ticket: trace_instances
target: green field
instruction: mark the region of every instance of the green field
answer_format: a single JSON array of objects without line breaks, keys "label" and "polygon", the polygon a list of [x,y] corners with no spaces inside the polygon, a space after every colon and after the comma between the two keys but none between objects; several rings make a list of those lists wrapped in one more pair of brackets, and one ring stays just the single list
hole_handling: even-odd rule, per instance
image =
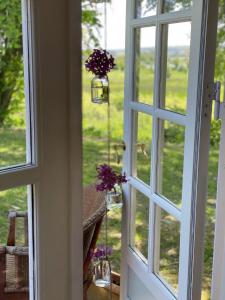
[{"label": "green field", "polygon": [[[87,185],[96,181],[96,166],[107,161],[107,105],[96,105],[91,103],[90,94],[90,82],[93,76],[83,71],[83,183]],[[183,154],[183,127],[166,122],[162,126],[162,133],[164,137],[164,146],[161,153],[161,170],[163,179],[160,188],[160,192],[179,206],[181,201],[182,166]],[[212,263],[216,188],[218,153],[218,138],[220,127],[219,122],[213,122],[213,128],[211,136],[211,143],[209,167],[209,188],[206,212],[207,217],[206,224],[204,279],[203,284],[205,300],[209,298],[211,271]],[[179,224],[170,216],[162,212],[160,261],[159,272],[175,289],[177,285],[177,276],[179,252]],[[124,72],[123,57],[118,57],[118,68],[109,75],[111,91],[110,101],[111,105],[111,134],[112,138],[111,157],[111,163],[117,170],[121,170],[123,163],[117,164],[113,143],[120,143],[123,139],[123,108]],[[0,167],[25,162],[25,132],[23,127],[18,125],[0,128]],[[185,112],[186,74],[184,69],[178,70],[173,68],[172,61],[170,71],[167,75],[166,100],[165,107],[181,112]],[[27,210],[26,197],[26,189],[22,187],[8,191],[0,192],[0,244],[6,244],[8,226],[7,221],[7,213],[10,209],[19,210]],[[138,133],[137,142],[145,145],[146,153],[137,148],[137,175],[144,181],[149,182],[151,131],[152,127],[151,117],[142,115],[138,117]],[[142,195],[137,193],[136,202],[135,229],[134,245],[145,257],[147,254],[147,214],[149,205]],[[115,271],[120,272],[121,213],[120,209],[109,213],[109,243],[113,248],[112,264]],[[153,79],[152,71],[142,65],[140,73],[139,95],[140,99],[147,103],[152,103],[152,89],[148,82]],[[104,236],[102,232],[99,243],[104,243]],[[18,240],[22,239],[19,233]]]},{"label": "green field", "polygon": [[[95,168],[99,163],[107,162],[107,111],[105,105],[99,105],[91,104],[90,91],[90,83],[92,76],[83,71],[83,101],[84,165],[84,185],[91,183],[95,180],[96,172]],[[162,123],[164,138],[164,147],[161,154],[161,166],[163,177],[161,185],[161,193],[177,205],[181,205],[182,173],[183,150],[184,142],[184,129],[180,126],[175,125],[169,122]],[[216,187],[220,123],[213,121],[212,124],[210,158],[209,163],[209,185],[208,198],[206,210],[206,223],[205,256],[203,286],[203,300],[210,299],[211,273],[213,249],[214,226]],[[161,232],[161,243],[159,272],[176,290],[177,286],[179,249],[179,224],[170,216],[162,211]],[[119,59],[119,68],[115,70],[109,75],[111,92],[110,98],[111,108],[111,134],[112,138],[111,157],[111,163],[116,169],[120,170],[122,166],[116,163],[116,158],[113,148],[113,144],[120,143],[123,139],[123,73],[123,67],[121,67],[121,56]],[[167,76],[166,99],[165,104],[166,108],[181,113],[185,111],[186,105],[187,76],[185,70],[178,71],[172,68]],[[137,154],[137,175],[144,181],[149,182],[149,171],[151,132],[152,127],[150,117],[141,114],[138,118],[138,132],[137,143],[145,143],[147,151],[147,157],[139,150]],[[143,195],[138,194],[137,197],[135,221],[135,231],[134,246],[140,250],[144,256],[147,256],[147,219],[146,215],[149,208],[148,202]],[[120,269],[121,213],[119,209],[109,213],[109,243],[114,249],[112,260],[113,269],[119,273]],[[152,93],[151,84],[147,84],[153,79],[153,75],[148,69],[142,66],[140,73],[139,96],[144,103],[151,104],[152,100]],[[104,243],[104,231],[100,238],[99,243]]]}]

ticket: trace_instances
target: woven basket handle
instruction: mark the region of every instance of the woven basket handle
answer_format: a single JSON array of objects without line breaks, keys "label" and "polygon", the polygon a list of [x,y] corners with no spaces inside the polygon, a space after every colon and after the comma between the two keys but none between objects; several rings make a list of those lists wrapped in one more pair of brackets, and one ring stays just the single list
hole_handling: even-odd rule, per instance
[{"label": "woven basket handle", "polygon": [[24,232],[25,242],[25,246],[28,246],[28,219],[27,212],[10,211],[8,214],[9,226],[8,238],[7,242],[7,246],[15,246],[16,240],[15,242],[16,236],[16,218],[19,217],[23,217],[24,219]]}]

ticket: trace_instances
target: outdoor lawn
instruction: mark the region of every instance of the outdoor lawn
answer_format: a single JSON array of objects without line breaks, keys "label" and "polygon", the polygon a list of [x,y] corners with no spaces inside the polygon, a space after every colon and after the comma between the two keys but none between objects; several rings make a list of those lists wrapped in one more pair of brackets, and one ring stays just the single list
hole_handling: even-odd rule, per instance
[{"label": "outdoor lawn", "polygon": [[[92,104],[90,93],[90,83],[93,76],[84,70],[83,73],[83,125],[84,185],[95,182],[96,170],[96,166],[101,163],[107,163],[107,106]],[[184,129],[180,126],[166,122],[162,124],[164,137],[164,147],[161,154],[161,167],[163,175],[163,179],[161,185],[161,193],[176,204],[181,206],[182,171],[184,136]],[[209,185],[208,198],[206,210],[206,224],[205,257],[203,288],[203,300],[210,299],[211,271],[212,265],[216,190],[217,171],[220,125],[220,121],[212,121],[211,144],[209,166]],[[179,224],[173,218],[162,211],[161,234],[161,248],[160,255],[159,274],[169,282],[175,290],[177,287],[179,248]],[[111,94],[110,93],[111,113],[111,135],[112,139],[111,154],[111,165],[119,171],[122,167],[122,162],[117,165],[113,144],[123,142],[123,92],[124,88],[123,81],[124,71],[123,58],[121,54],[117,60],[118,64],[118,68],[109,74]],[[172,66],[168,73],[166,93],[167,95],[165,103],[166,107],[181,113],[185,111],[185,99],[187,78],[185,68],[175,69]],[[139,150],[137,154],[137,163],[136,167],[138,176],[144,181],[149,182],[149,171],[151,132],[151,118],[141,113],[138,119],[138,136],[137,141],[146,145],[147,156]],[[136,201],[135,230],[134,246],[146,257],[147,253],[148,217],[149,203],[142,194],[136,192]],[[113,248],[113,254],[111,259],[114,272],[120,272],[121,220],[121,211],[118,209],[109,213],[109,243]],[[151,102],[152,94],[150,90],[148,82],[153,78],[153,73],[146,68],[142,64],[140,77],[142,80],[139,86],[139,97],[146,103]],[[99,242],[105,244],[104,236],[103,232]],[[180,64],[186,65],[181,56]]]},{"label": "outdoor lawn", "polygon": [[[107,106],[92,104],[90,97],[90,83],[92,75],[83,70],[83,180],[84,186],[96,181],[96,166],[102,163],[107,163]],[[181,205],[181,192],[183,151],[184,141],[183,137],[184,131],[182,127],[166,122],[161,126],[164,137],[164,145],[161,155],[161,170],[164,178],[161,183],[160,192],[176,204]],[[219,135],[220,123],[213,121],[209,167],[209,187],[207,208],[205,264],[204,273],[204,300],[209,299],[212,258],[216,188]],[[166,279],[176,290],[177,284],[177,278],[179,251],[179,225],[172,217],[162,211],[161,238],[161,244],[159,274]],[[109,74],[111,93],[110,99],[111,105],[111,134],[112,138],[111,157],[111,165],[119,171],[122,167],[122,162],[117,164],[116,155],[112,144],[123,142],[123,101],[124,79],[124,54],[117,54],[117,69]],[[24,125],[12,120],[6,126],[0,129],[0,167],[25,162],[25,130]],[[21,210],[27,210],[26,195],[26,188],[22,187],[0,193],[0,244],[6,244],[8,226],[7,219],[7,214],[10,209]],[[175,69],[171,63],[171,68],[168,74],[166,106],[180,112],[185,111],[186,75],[185,68]],[[146,145],[146,154],[138,150],[137,157],[137,173],[143,181],[149,182],[149,172],[151,132],[152,127],[150,117],[141,114],[138,120],[139,124],[138,141]],[[146,258],[147,255],[147,238],[148,232],[147,225],[149,205],[148,201],[139,193],[134,193],[136,197],[135,234],[133,246],[137,248]],[[120,272],[121,223],[121,210],[117,209],[109,213],[109,244],[113,247],[112,264],[114,271]],[[152,70],[142,64],[140,78],[147,78],[140,81],[139,92],[140,98],[151,99],[152,95],[147,81],[153,79]],[[104,237],[102,233],[99,243],[104,243]],[[182,57],[180,63],[183,64]]]}]

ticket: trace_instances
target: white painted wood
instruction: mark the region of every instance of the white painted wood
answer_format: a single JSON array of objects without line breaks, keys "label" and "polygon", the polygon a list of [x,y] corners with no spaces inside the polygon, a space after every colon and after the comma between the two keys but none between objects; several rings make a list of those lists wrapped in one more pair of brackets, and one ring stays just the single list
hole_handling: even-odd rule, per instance
[{"label": "white painted wood", "polygon": [[[126,280],[128,267],[131,267],[134,271],[151,290],[156,299],[170,299],[174,297],[165,285],[154,273],[158,268],[159,253],[155,253],[160,248],[160,207],[173,216],[181,223],[179,282],[179,300],[195,300],[200,299],[201,285],[201,275],[203,248],[204,208],[206,197],[207,180],[205,174],[207,174],[207,166],[211,109],[206,92],[206,84],[213,80],[213,75],[215,52],[215,44],[217,13],[217,1],[207,0],[194,0],[193,9],[187,11],[164,14],[160,14],[160,9],[163,5],[161,0],[158,3],[158,16],[152,17],[133,19],[133,8],[134,1],[127,1],[126,71],[125,92],[125,141],[127,148],[125,155],[125,170],[130,177],[129,183],[125,189],[126,202],[123,219],[123,235],[129,233],[129,227],[132,221],[128,218],[131,214],[129,186],[133,186],[152,200],[150,220],[150,231],[153,236],[149,236],[149,267],[145,267],[137,253],[129,250],[129,243],[126,237],[123,237],[123,259],[122,264],[127,273],[122,273],[122,282]],[[187,116],[160,109],[160,78],[162,54],[161,49],[162,24],[188,21],[192,20],[190,67],[188,93]],[[156,175],[161,173],[158,167],[161,143],[159,139],[159,120],[166,120],[185,127],[185,141],[182,208],[178,209],[172,202],[157,194],[157,186],[159,182]],[[134,58],[133,51],[134,47],[133,38],[133,30],[138,27],[144,27],[156,24],[156,54],[154,100],[154,105],[150,106],[140,103],[133,102]],[[151,182],[149,186],[145,184],[137,178],[132,177],[132,147],[132,132],[136,130],[132,111],[140,111],[153,116],[153,136],[151,178]],[[125,283],[122,287],[122,300],[127,296]]]},{"label": "white painted wood", "polygon": [[163,120],[167,120],[176,124],[185,126],[188,123],[187,116],[170,111],[157,108],[155,112],[156,117],[157,117]]},{"label": "white painted wood", "polygon": [[130,185],[143,194],[147,197],[160,207],[176,218],[176,219],[180,221],[181,219],[181,210],[174,205],[173,203],[168,200],[163,198],[157,194],[155,193],[153,193],[152,188],[138,179],[133,177],[129,177],[128,182]]},{"label": "white painted wood", "polygon": [[[131,220],[135,220],[136,212],[136,197],[137,191],[133,188],[131,188],[131,197],[130,214],[130,218]],[[130,224],[129,233],[129,244],[133,249],[135,246],[135,240],[136,226],[135,222],[131,222]]]},{"label": "white painted wood", "polygon": [[217,186],[216,216],[215,234],[214,249],[213,268],[212,279],[211,300],[221,300],[225,299],[225,287],[224,283],[225,273],[225,236],[224,232],[225,224],[225,199],[224,201],[225,193],[225,187],[224,183],[225,173],[225,154],[224,156],[225,150],[225,103],[223,103],[222,116],[221,138],[220,143],[220,149],[219,166]]},{"label": "white painted wood", "polygon": [[82,225],[83,219],[83,201],[82,197],[83,185],[82,171],[83,167],[82,162],[82,105],[82,81],[81,64],[82,60],[81,49],[81,14],[80,1],[70,0],[68,9],[69,21],[69,100],[69,137],[70,141],[69,146],[69,155],[70,159],[69,164],[70,184],[69,221],[69,237],[70,241],[69,250],[69,266],[70,270],[69,281],[69,300],[83,300],[83,229]]},{"label": "white painted wood", "polygon": [[132,110],[139,112],[145,113],[151,115],[153,114],[153,106],[148,105],[140,102],[131,101],[130,103],[129,101],[129,105]]},{"label": "white painted wood", "polygon": [[31,107],[30,102],[31,102],[30,87],[30,76],[29,63],[30,65],[29,58],[29,42],[28,15],[28,3],[26,0],[22,0],[24,1],[21,1],[22,11],[22,20],[23,42],[23,50],[24,72],[24,78],[25,100],[26,120],[25,125],[26,123],[26,163],[29,163],[28,164],[32,162],[32,133],[33,124],[31,123],[34,118],[30,117],[34,115],[32,115]]},{"label": "white painted wood", "polygon": [[140,28],[150,26],[154,26],[156,25],[157,17],[155,16],[150,16],[152,17],[148,17],[137,19],[133,19],[131,22],[131,26],[135,28]]},{"label": "white painted wood", "polygon": [[131,177],[129,177],[128,182],[128,183],[143,194],[147,197],[149,198],[152,194],[152,190],[151,187],[146,184],[137,178]]},{"label": "white painted wood", "polygon": [[129,270],[129,279],[128,277],[129,283],[128,281],[129,288],[129,292],[128,296],[130,299],[131,300],[137,300],[135,299],[142,300],[157,300],[149,291],[142,282],[139,278],[133,271],[130,267]]},{"label": "white painted wood", "polygon": [[[80,11],[79,2],[55,0],[53,6],[51,1],[40,0],[34,3],[33,11],[34,17],[35,47],[37,51],[35,59],[35,72],[37,72],[37,85],[38,113],[38,118],[39,140],[41,147],[39,155],[40,174],[36,200],[38,239],[36,239],[37,267],[38,300],[82,299],[82,282],[80,266],[82,265],[81,220],[82,213],[81,206],[82,200],[81,185],[81,126],[80,122],[81,114],[81,99],[80,58]],[[70,11],[70,7],[75,8]]]},{"label": "white painted wood", "polygon": [[151,273],[148,272],[148,267],[136,253],[130,249],[127,253],[127,259],[129,266],[140,279],[148,290],[154,295],[156,299],[162,299],[175,300],[176,298],[155,274]]},{"label": "white painted wood", "polygon": [[192,15],[192,11],[191,9],[189,10],[178,11],[174,12],[161,14],[157,16],[152,16],[141,18],[131,20],[131,26],[136,28],[141,27],[153,26],[156,25],[157,20],[160,23],[176,23],[181,22],[190,21]]},{"label": "white painted wood", "polygon": [[[122,233],[121,268],[121,278],[123,278],[121,281],[121,288],[120,299],[122,300],[127,298],[128,280],[127,250],[129,246],[130,229],[130,206],[131,190],[130,185],[125,185],[123,190],[124,194],[124,203],[122,213]],[[128,25],[126,28],[126,45],[125,66],[126,70],[125,87],[125,91],[124,91],[126,99],[133,99],[133,82],[132,84],[134,67],[135,66],[130,63],[131,59],[133,61],[134,54],[133,43],[134,37],[132,27]],[[132,134],[130,129],[132,125],[132,113],[129,107],[129,101],[124,101],[124,133],[126,133],[124,136],[124,140],[126,147],[124,154],[124,170],[129,177],[132,171],[132,166],[131,162],[132,156]],[[126,24],[130,24],[131,19],[133,18],[134,6],[134,1],[127,1],[126,10]]]},{"label": "white painted wood", "polygon": [[35,299],[36,284],[35,283],[35,273],[36,267],[35,269],[34,254],[34,248],[33,250],[34,243],[34,239],[33,230],[34,226],[33,225],[34,221],[33,218],[34,206],[33,204],[35,200],[34,199],[33,187],[30,185],[28,186],[27,187],[27,200],[28,220],[28,231],[29,251],[29,299],[31,300]]},{"label": "white painted wood", "polygon": [[171,23],[169,24],[183,22],[188,21],[192,18],[193,10],[191,9],[187,10],[182,10],[168,13],[164,13],[160,15],[158,19],[160,24],[166,24]]},{"label": "white painted wood", "polygon": [[151,198],[154,202],[156,204],[164,210],[166,211],[175,218],[179,221],[181,221],[181,211],[172,203],[168,200],[163,198],[156,194],[152,194],[151,197]]},{"label": "white painted wood", "polygon": [[157,117],[161,119],[170,121],[177,124],[185,126],[188,122],[188,120],[187,116],[170,111],[161,109],[162,108],[155,108],[154,110],[154,107],[140,102],[131,101],[130,103],[129,101],[129,105],[132,110],[144,113],[151,115],[153,115],[153,114]]},{"label": "white painted wood", "polygon": [[213,81],[214,77],[214,70],[216,39],[217,17],[218,1],[194,1],[192,23],[191,43],[190,66],[187,112],[189,119],[189,123],[186,128],[185,139],[184,166],[182,209],[181,236],[180,247],[179,295],[177,299],[201,299],[201,283],[204,249],[204,224],[205,206],[207,195],[207,179],[208,165],[209,139],[211,115],[211,103],[208,96],[206,87],[208,83]]},{"label": "white painted wood", "polygon": [[51,1],[45,0],[34,1],[30,0],[23,0],[23,32],[25,36],[24,43],[26,91],[26,97],[28,113],[28,144],[32,144],[32,150],[27,153],[28,159],[32,164],[5,169],[0,171],[0,190],[11,188],[22,185],[33,185],[34,194],[29,190],[28,197],[29,219],[29,230],[30,248],[30,300],[43,300],[82,299],[82,248],[82,191],[81,176],[82,172],[81,137],[81,34],[80,26],[81,14],[79,1],[67,0],[68,1],[54,0],[54,7]]},{"label": "white painted wood", "polygon": [[32,183],[37,181],[38,180],[39,172],[39,168],[33,167],[35,166],[31,166],[27,165],[29,166],[20,166],[13,168],[3,170],[5,171],[0,172],[0,190],[4,190],[7,189],[21,185],[32,184]]},{"label": "white painted wood", "polygon": [[[156,28],[156,36],[155,47],[156,51],[155,58],[155,71],[154,94],[154,103],[153,126],[152,149],[152,157],[151,168],[152,172],[151,177],[152,195],[157,192],[158,178],[157,180],[158,166],[157,160],[158,156],[158,145],[157,145],[159,130],[158,124],[158,120],[155,114],[157,109],[159,106],[159,101],[158,97],[160,93],[159,83],[160,81],[160,76],[161,54],[161,27],[157,21]],[[159,263],[159,253],[156,251],[159,250],[160,244],[160,212],[152,196],[151,198],[152,202],[151,204],[150,219],[150,230],[149,230],[152,235],[151,238],[149,235],[149,262],[150,266],[149,270],[150,274],[154,274],[154,272],[158,269]],[[161,14],[161,4],[162,6],[161,0],[157,4],[157,20]],[[157,296],[153,293],[155,297]]]}]

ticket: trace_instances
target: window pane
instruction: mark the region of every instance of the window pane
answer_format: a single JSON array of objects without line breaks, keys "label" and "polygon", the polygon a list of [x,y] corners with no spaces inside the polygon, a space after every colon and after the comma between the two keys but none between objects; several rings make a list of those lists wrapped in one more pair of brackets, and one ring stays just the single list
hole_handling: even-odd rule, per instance
[{"label": "window pane", "polygon": [[5,24],[0,29],[0,168],[26,163],[26,112],[24,71],[23,49],[22,40],[22,25],[21,0],[15,0],[13,3],[13,10],[12,7],[12,3],[8,2],[0,6],[1,24]]},{"label": "window pane", "polygon": [[18,293],[20,293],[22,299],[29,299],[29,254],[28,231],[28,200],[30,200],[31,191],[31,187],[20,187],[0,192],[0,225],[1,229],[0,236],[0,299],[9,299],[9,292],[12,300],[14,296],[18,299]]},{"label": "window pane", "polygon": [[133,129],[136,131],[134,135],[133,148],[133,170],[132,175],[136,177],[144,182],[150,186],[150,181],[151,159],[152,136],[152,116],[142,113],[134,112],[134,123],[137,129]]},{"label": "window pane", "polygon": [[[178,289],[178,284],[179,262],[179,255],[180,233],[180,223],[173,217],[160,208],[158,208],[160,212],[159,219],[160,217],[160,245],[159,262],[154,264],[155,266],[155,273],[157,274],[171,286],[173,290],[177,293]],[[158,237],[156,234],[156,240]]]},{"label": "window pane", "polygon": [[158,178],[158,193],[164,196],[175,204],[180,207],[182,200],[182,192],[183,172],[184,150],[184,145],[185,131],[184,127],[170,122],[161,120],[159,123],[159,132],[160,136],[159,141],[159,151],[160,155],[159,159]]},{"label": "window pane", "polygon": [[163,3],[163,12],[170,12],[179,11],[191,8],[192,4],[193,6],[193,1],[191,0],[164,0]]},{"label": "window pane", "polygon": [[186,112],[188,85],[189,63],[190,50],[191,22],[183,22],[185,23],[180,23],[165,25],[162,26],[163,32],[163,36],[162,59],[163,63],[162,65],[160,97],[160,107],[183,114],[187,113]]},{"label": "window pane", "polygon": [[147,197],[135,189],[132,189],[132,197],[131,201],[132,205],[131,228],[131,246],[137,253],[139,255],[146,261],[148,257],[148,246],[149,224],[149,219],[150,201]]},{"label": "window pane", "polygon": [[155,52],[155,27],[144,27],[146,28],[135,29],[135,64],[136,72],[134,85],[135,87],[135,100],[148,104],[153,105],[154,77]]},{"label": "window pane", "polygon": [[136,0],[136,15],[138,18],[151,16],[156,15],[157,5],[157,0],[150,0],[152,1],[144,0]]}]

